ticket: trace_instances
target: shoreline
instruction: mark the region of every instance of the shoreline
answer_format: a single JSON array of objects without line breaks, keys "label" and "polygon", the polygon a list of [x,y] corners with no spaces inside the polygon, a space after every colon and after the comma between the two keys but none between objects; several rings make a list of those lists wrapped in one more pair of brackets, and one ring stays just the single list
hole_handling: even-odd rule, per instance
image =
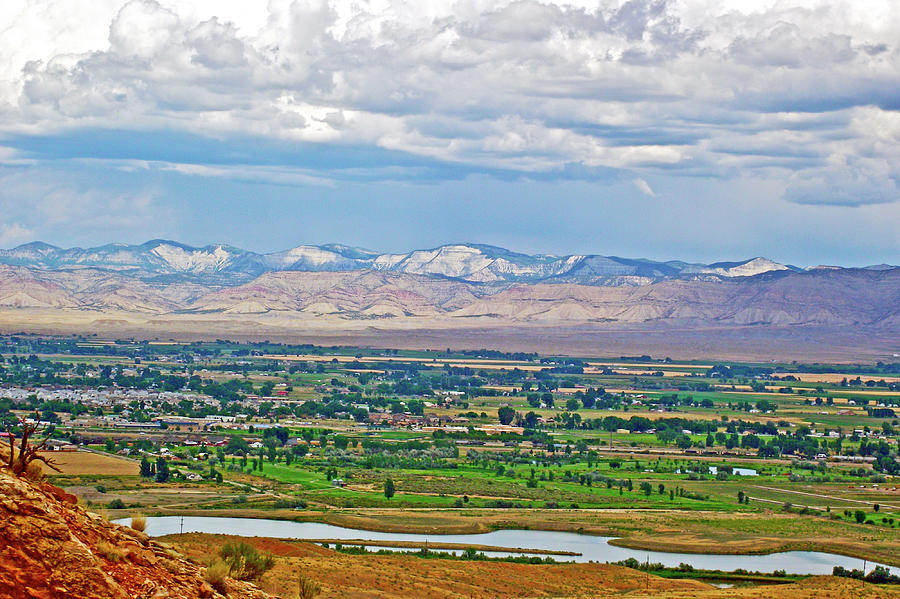
[{"label": "shoreline", "polygon": [[[150,514],[150,517],[175,517],[179,516],[288,521],[300,523],[308,522],[326,524],[361,531],[407,534],[430,534],[439,535],[462,534],[481,534],[501,530],[524,530],[548,532],[562,532],[597,537],[608,537],[608,545],[630,549],[666,553],[685,553],[699,555],[761,556],[794,551],[803,551],[825,553],[873,562],[879,562],[892,567],[900,567],[900,556],[895,552],[885,555],[877,555],[844,544],[824,545],[810,541],[792,540],[779,541],[769,538],[743,544],[739,547],[731,547],[722,544],[665,542],[660,540],[598,534],[582,527],[570,526],[536,526],[456,527],[452,529],[438,526],[421,527],[399,524],[388,526],[355,526],[344,521],[336,521],[327,517],[312,518],[290,517],[286,514],[266,513],[259,510],[252,510],[255,514],[235,515],[232,509],[228,515],[193,510],[186,510],[176,514]],[[360,539],[347,541],[331,539],[322,542],[338,542],[349,545],[366,543],[370,546],[395,546],[390,543],[404,543],[396,547],[420,548],[425,544],[415,541],[367,541]],[[577,556],[582,554],[551,551],[520,550],[527,553]],[[479,545],[459,544],[458,548],[473,547],[483,547],[485,551],[494,550],[516,552],[520,549],[500,548],[489,548]],[[323,540],[288,538],[293,541],[317,543]],[[428,546],[437,549],[440,543],[429,542]],[[261,536],[257,538],[277,538]]]}]

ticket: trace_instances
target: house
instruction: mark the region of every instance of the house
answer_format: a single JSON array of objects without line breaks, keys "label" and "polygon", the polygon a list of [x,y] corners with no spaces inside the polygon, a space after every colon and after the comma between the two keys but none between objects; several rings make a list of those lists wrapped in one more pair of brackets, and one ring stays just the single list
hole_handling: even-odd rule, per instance
[{"label": "house", "polygon": [[489,424],[480,427],[476,427],[475,430],[491,435],[506,433],[518,434],[520,435],[524,433],[524,428],[509,425],[495,424]]},{"label": "house", "polygon": [[47,444],[47,449],[50,451],[65,451],[69,452],[78,450],[78,446],[67,441],[54,439],[48,439]]}]

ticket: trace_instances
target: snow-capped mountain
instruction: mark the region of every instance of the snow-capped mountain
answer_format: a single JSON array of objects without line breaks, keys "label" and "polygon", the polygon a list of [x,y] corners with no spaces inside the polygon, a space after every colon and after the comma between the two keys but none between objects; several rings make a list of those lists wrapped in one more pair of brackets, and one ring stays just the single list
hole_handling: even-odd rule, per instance
[{"label": "snow-capped mountain", "polygon": [[734,277],[753,276],[768,272],[777,271],[792,270],[792,268],[772,261],[766,258],[761,257],[757,257],[741,262],[721,262],[708,265],[690,265],[681,271],[682,274],[710,274],[725,277]]},{"label": "snow-capped mountain", "polygon": [[333,271],[338,272],[368,268],[378,255],[373,252],[336,244],[323,246],[300,246],[284,251],[267,254],[262,257],[263,263],[274,271],[294,270],[299,271]]},{"label": "snow-capped mountain", "polygon": [[189,329],[202,337],[219,325],[225,331],[258,334],[260,326],[305,330],[310,326],[379,328],[389,321],[396,327],[463,330],[529,326],[598,327],[633,325],[670,333],[675,328],[687,331],[725,327],[838,327],[851,332],[863,326],[886,338],[896,339],[900,324],[900,268],[881,265],[865,268],[815,267],[804,270],[760,258],[736,262],[696,264],[593,255],[527,255],[488,245],[456,244],[401,254],[383,254],[341,245],[303,246],[264,255],[223,244],[195,247],[160,239],[137,245],[110,244],[94,248],[63,249],[40,242],[0,251],[0,315],[9,331],[103,331],[112,335]]},{"label": "snow-capped mountain", "polygon": [[722,280],[797,269],[759,257],[739,262],[723,262],[706,265],[674,261],[665,262],[596,255],[528,255],[493,246],[476,244],[453,244],[401,254],[382,254],[359,248],[336,244],[319,246],[303,245],[279,252],[261,254],[222,244],[194,247],[168,240],[154,240],[138,245],[112,244],[87,249],[77,248],[64,249],[40,242],[29,243],[9,250],[0,250],[0,264],[46,269],[79,268],[100,268],[119,271],[132,271],[141,278],[174,277],[204,283],[237,284],[248,281],[266,272],[294,271],[307,272],[342,272],[360,270],[372,270],[455,279],[475,283],[572,283],[599,286],[639,286],[670,279]]}]

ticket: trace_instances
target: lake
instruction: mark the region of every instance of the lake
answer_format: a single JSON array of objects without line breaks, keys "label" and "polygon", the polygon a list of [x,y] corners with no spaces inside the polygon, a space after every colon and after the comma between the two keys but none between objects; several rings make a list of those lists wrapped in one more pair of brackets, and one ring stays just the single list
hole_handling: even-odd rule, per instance
[{"label": "lake", "polygon": [[[862,569],[863,560],[824,552],[792,551],[763,555],[728,555],[677,553],[628,549],[608,544],[612,538],[563,532],[530,530],[501,530],[476,534],[426,534],[390,533],[347,528],[319,523],[261,519],[214,517],[185,517],[183,519],[183,532],[195,532],[290,539],[318,539],[452,543],[581,553],[577,556],[551,556],[558,561],[597,562],[613,562],[631,558],[674,566],[684,562],[700,569],[731,571],[738,569],[765,572],[780,570],[795,574],[831,574],[833,567],[838,565],[850,569]],[[154,536],[179,533],[182,529],[182,518],[177,516],[147,517],[147,535]],[[869,560],[867,572],[877,564]],[[889,568],[895,574],[900,574],[900,568]],[[127,525],[130,520],[124,519],[117,522]]]}]

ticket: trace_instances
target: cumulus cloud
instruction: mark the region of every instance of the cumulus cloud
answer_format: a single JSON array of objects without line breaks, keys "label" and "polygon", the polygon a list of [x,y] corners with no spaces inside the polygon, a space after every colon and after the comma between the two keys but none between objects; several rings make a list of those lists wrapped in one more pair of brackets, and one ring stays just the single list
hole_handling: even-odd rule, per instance
[{"label": "cumulus cloud", "polygon": [[[8,28],[16,37],[0,37],[0,52],[11,57],[0,80],[0,134],[53,134],[61,131],[126,128],[185,132],[219,138],[254,136],[286,143],[342,144],[402,152],[455,165],[530,174],[537,172],[570,176],[574,168],[622,170],[644,194],[645,176],[659,171],[724,179],[747,175],[781,179],[793,202],[849,204],[848,197],[889,198],[889,184],[869,181],[867,173],[897,177],[896,145],[862,121],[886,120],[900,105],[900,52],[896,39],[900,18],[891,1],[814,0],[752,3],[693,0],[509,1],[408,3],[340,0],[273,0],[267,3],[147,0],[99,0],[92,2],[83,40],[73,33],[73,16],[63,0],[18,0],[23,6]],[[797,191],[834,178],[856,182],[834,195]],[[893,165],[885,171],[847,159],[861,150],[869,161]],[[30,29],[41,44],[21,43]],[[206,168],[207,176],[223,175],[221,168]],[[99,35],[98,20],[106,24],[106,35]]]},{"label": "cumulus cloud", "polygon": [[0,247],[9,247],[32,239],[34,235],[33,231],[25,227],[18,223],[0,223]]},{"label": "cumulus cloud", "polygon": [[640,192],[647,196],[652,197],[656,197],[656,194],[647,182],[643,179],[638,178],[633,181],[634,185]]}]

